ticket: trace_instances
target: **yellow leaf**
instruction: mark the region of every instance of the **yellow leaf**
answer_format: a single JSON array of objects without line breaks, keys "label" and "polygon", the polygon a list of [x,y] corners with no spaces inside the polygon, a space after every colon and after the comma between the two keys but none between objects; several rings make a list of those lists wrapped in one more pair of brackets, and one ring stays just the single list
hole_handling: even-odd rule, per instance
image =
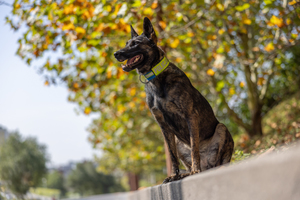
[{"label": "yellow leaf", "polygon": [[166,24],[164,21],[159,21],[159,24],[162,29],[165,29],[167,25]]},{"label": "yellow leaf", "polygon": [[89,12],[91,17],[94,16],[94,11],[95,9],[91,3],[88,9]]},{"label": "yellow leaf", "polygon": [[90,18],[90,14],[87,10],[85,11],[84,11],[83,15],[82,15],[84,19],[89,19]]},{"label": "yellow leaf", "polygon": [[125,112],[126,111],[126,107],[124,106],[122,105],[124,104],[118,104],[118,110],[119,114],[121,114]]},{"label": "yellow leaf", "polygon": [[268,52],[272,51],[273,49],[274,51],[274,47],[273,43],[270,42],[264,49]]},{"label": "yellow leaf", "polygon": [[78,83],[74,83],[73,86],[76,90],[77,89],[79,88],[79,84]]},{"label": "yellow leaf", "polygon": [[247,29],[246,28],[242,28],[241,31],[242,33],[247,34]]},{"label": "yellow leaf", "polygon": [[146,93],[144,92],[145,91],[141,92],[141,97],[144,98],[146,97]]},{"label": "yellow leaf", "polygon": [[126,23],[124,19],[122,17],[119,21],[119,22],[121,25],[125,25]]},{"label": "yellow leaf", "polygon": [[91,113],[91,108],[90,107],[86,107],[84,110],[84,113],[87,115]]},{"label": "yellow leaf", "polygon": [[74,9],[74,5],[72,4],[67,6],[66,6],[63,11],[65,15],[72,14]]},{"label": "yellow leaf", "polygon": [[212,76],[216,73],[211,69],[208,69],[206,73],[210,76]]},{"label": "yellow leaf", "polygon": [[282,18],[279,18],[274,15],[273,15],[270,20],[270,24],[271,23],[275,25],[276,25],[281,28],[282,27],[284,26],[284,23]]},{"label": "yellow leaf", "polygon": [[295,39],[298,37],[298,34],[291,34],[291,36],[294,40]]},{"label": "yellow leaf", "polygon": [[179,41],[180,42],[178,38],[176,38],[170,45],[171,48],[175,48],[179,45]]},{"label": "yellow leaf", "polygon": [[215,6],[217,7],[219,11],[224,11],[224,5],[223,5],[219,3]]},{"label": "yellow leaf", "polygon": [[189,37],[193,37],[194,35],[194,33],[190,31],[190,32],[187,33],[188,38]]},{"label": "yellow leaf", "polygon": [[78,34],[85,34],[86,32],[86,30],[84,28],[80,27],[76,27],[75,30]]},{"label": "yellow leaf", "polygon": [[109,12],[112,10],[112,7],[109,5],[106,6],[106,11]]},{"label": "yellow leaf", "polygon": [[218,37],[215,35],[208,35],[207,38],[209,40],[214,40]]},{"label": "yellow leaf", "polygon": [[73,23],[70,22],[69,24],[64,24],[62,28],[63,31],[68,30],[74,30],[75,27],[74,27]]},{"label": "yellow leaf", "polygon": [[265,79],[262,77],[260,77],[257,82],[258,85],[260,86],[264,84],[265,83]]},{"label": "yellow leaf", "polygon": [[111,78],[112,76],[112,68],[110,66],[107,70],[107,76],[106,74],[107,78]]},{"label": "yellow leaf", "polygon": [[44,83],[45,86],[48,86],[49,84],[48,80],[47,82],[46,80]]},{"label": "yellow leaf", "polygon": [[242,81],[241,83],[240,81],[240,87],[242,87],[242,89],[245,85],[246,84]]},{"label": "yellow leaf", "polygon": [[113,15],[117,15],[121,6],[122,6],[122,3],[120,3],[116,5],[115,8]]},{"label": "yellow leaf", "polygon": [[151,6],[152,10],[153,9],[157,8],[158,4],[157,2],[153,2]]},{"label": "yellow leaf", "polygon": [[112,30],[116,30],[118,28],[117,24],[113,24],[111,27]]},{"label": "yellow leaf", "polygon": [[129,107],[134,108],[135,107],[135,103],[134,102],[130,102],[129,105]]},{"label": "yellow leaf", "polygon": [[178,57],[174,60],[177,62],[181,62],[182,60],[182,58]]},{"label": "yellow leaf", "polygon": [[153,10],[150,8],[146,8],[143,10],[143,14],[148,15],[152,15],[153,14]]},{"label": "yellow leaf", "polygon": [[225,45],[225,51],[228,53],[230,50],[230,46],[229,45]]},{"label": "yellow leaf", "polygon": [[231,95],[235,94],[235,92],[234,88],[230,88],[229,91],[230,96]]},{"label": "yellow leaf", "polygon": [[131,96],[134,96],[136,93],[136,88],[134,87],[132,88],[130,88],[130,92],[129,92]]},{"label": "yellow leaf", "polygon": [[289,1],[289,5],[293,5],[297,3],[298,2],[294,0],[290,2]]},{"label": "yellow leaf", "polygon": [[106,52],[102,52],[101,56],[102,54],[102,57],[106,57],[108,54]]},{"label": "yellow leaf", "polygon": [[95,30],[99,32],[101,32],[104,28],[104,24],[102,23],[100,24],[99,25]]},{"label": "yellow leaf", "polygon": [[287,25],[290,25],[292,22],[293,21],[289,18],[287,19],[286,20]]},{"label": "yellow leaf", "polygon": [[226,31],[224,29],[220,29],[218,32],[219,35],[221,35]]},{"label": "yellow leaf", "polygon": [[18,9],[22,6],[20,4],[16,4],[15,7],[17,9]]},{"label": "yellow leaf", "polygon": [[249,25],[252,23],[250,19],[246,18],[245,17],[242,21],[244,24]]},{"label": "yellow leaf", "polygon": [[253,46],[252,51],[257,52],[260,50],[259,47],[254,47]]}]

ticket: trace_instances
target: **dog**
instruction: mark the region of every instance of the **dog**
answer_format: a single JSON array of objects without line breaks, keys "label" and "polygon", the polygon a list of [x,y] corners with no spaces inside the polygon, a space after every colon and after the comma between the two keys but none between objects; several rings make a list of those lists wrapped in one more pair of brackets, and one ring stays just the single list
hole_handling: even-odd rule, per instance
[{"label": "dog", "polygon": [[[219,122],[215,116],[211,106],[198,90],[194,88],[190,81],[183,71],[178,68],[175,64],[168,61],[163,50],[157,46],[157,37],[153,27],[149,19],[145,16],[143,24],[143,33],[139,36],[131,25],[131,39],[126,43],[126,47],[114,53],[115,58],[120,62],[127,60],[127,64],[121,66],[124,71],[129,72],[135,69],[138,73],[142,82],[141,76],[145,76],[145,80],[146,101],[150,109],[152,114],[160,127],[168,147],[172,163],[172,169],[173,175],[165,179],[163,183],[179,180],[187,176],[201,172],[230,162],[233,152],[234,142],[230,133],[225,125]],[[187,173],[180,173],[179,166],[180,164],[179,159],[181,160],[186,169]]]}]

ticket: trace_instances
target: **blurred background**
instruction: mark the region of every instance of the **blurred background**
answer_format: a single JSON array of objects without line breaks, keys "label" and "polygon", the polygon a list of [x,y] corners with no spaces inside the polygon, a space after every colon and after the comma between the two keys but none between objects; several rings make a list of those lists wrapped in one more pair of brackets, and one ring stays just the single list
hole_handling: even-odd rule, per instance
[{"label": "blurred background", "polygon": [[253,0],[249,1],[219,0],[164,1],[72,0],[7,0],[0,2],[0,61],[0,198],[37,198],[43,196],[54,198],[71,198],[106,193],[127,191],[160,184],[170,171],[170,162],[165,153],[163,137],[145,102],[144,84],[140,83],[136,72],[125,73],[113,56],[113,52],[125,46],[126,41],[130,39],[130,23],[141,35],[143,18],[148,17],[152,22],[159,40],[159,46],[165,51],[168,58],[186,73],[195,87],[207,98],[220,121],[226,124],[235,140],[235,150],[232,163],[293,142],[300,138],[300,49],[299,45],[300,21],[300,2],[295,0]]}]

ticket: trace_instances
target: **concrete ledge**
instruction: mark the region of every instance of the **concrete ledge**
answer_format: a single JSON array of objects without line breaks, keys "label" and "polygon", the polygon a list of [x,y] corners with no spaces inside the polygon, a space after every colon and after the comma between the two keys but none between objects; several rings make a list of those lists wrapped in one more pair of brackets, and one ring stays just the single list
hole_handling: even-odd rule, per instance
[{"label": "concrete ledge", "polygon": [[214,169],[195,175],[188,177],[180,181],[174,182],[168,184],[156,186],[133,192],[112,194],[106,195],[101,195],[85,198],[87,200],[134,200],[222,200],[295,200],[300,200],[300,143],[293,147],[285,151],[277,153],[274,152],[257,158],[253,158],[234,165],[218,169]]}]

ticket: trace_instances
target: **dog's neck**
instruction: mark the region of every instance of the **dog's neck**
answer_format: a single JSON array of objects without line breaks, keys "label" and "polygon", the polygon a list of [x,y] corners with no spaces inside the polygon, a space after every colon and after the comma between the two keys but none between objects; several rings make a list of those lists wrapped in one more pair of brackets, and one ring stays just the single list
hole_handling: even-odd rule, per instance
[{"label": "dog's neck", "polygon": [[156,56],[155,54],[155,58],[151,64],[151,69],[155,66],[164,58],[165,54],[165,53],[161,48],[157,46],[158,49],[157,54]]},{"label": "dog's neck", "polygon": [[165,54],[164,52],[160,47],[156,46],[157,50],[155,55],[153,55],[154,59],[151,62],[147,63],[142,67],[138,69],[136,69],[138,73],[138,74],[143,75],[147,74],[153,67],[154,67],[164,58]]}]

